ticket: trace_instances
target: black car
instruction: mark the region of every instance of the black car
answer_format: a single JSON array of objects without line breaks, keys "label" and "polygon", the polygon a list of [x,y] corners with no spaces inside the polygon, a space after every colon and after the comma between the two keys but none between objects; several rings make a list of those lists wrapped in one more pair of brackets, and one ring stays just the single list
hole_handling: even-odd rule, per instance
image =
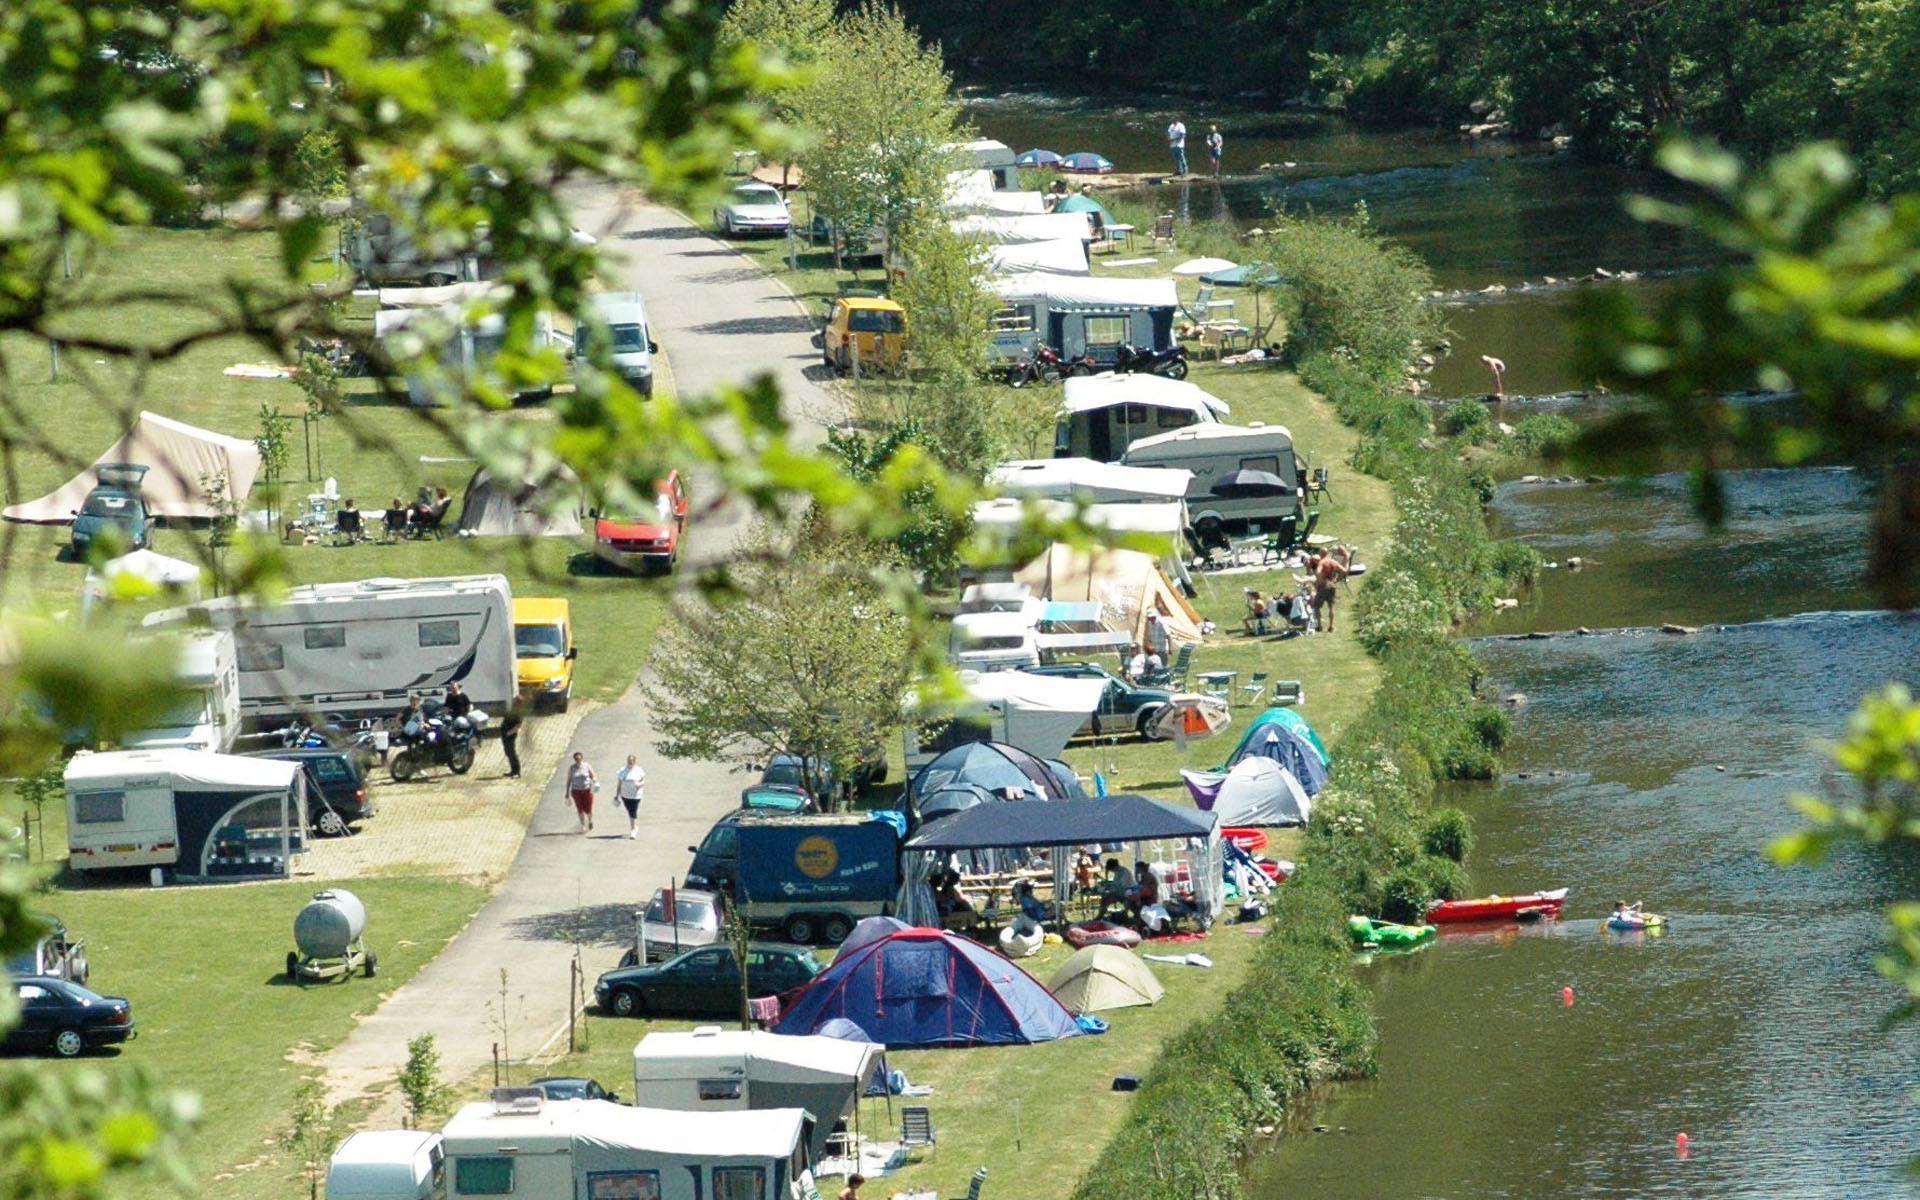
[{"label": "black car", "polygon": [[372,757],[363,750],[331,747],[277,747],[254,752],[249,756],[301,763],[305,772],[311,820],[314,830],[323,836],[341,836],[352,832],[351,825],[378,811],[368,792],[368,775]]},{"label": "black car", "polygon": [[555,1101],[570,1100],[601,1100],[618,1103],[618,1096],[604,1088],[598,1081],[584,1077],[543,1077],[532,1081],[529,1086],[539,1089],[547,1100]]},{"label": "black car", "polygon": [[1105,680],[1106,686],[1092,720],[1092,732],[1098,735],[1130,729],[1144,738],[1150,736],[1149,729],[1170,700],[1172,693],[1166,688],[1140,686],[1129,682],[1102,666],[1088,662],[1057,662],[1024,668],[1028,673],[1061,677]]},{"label": "black car", "polygon": [[[730,947],[708,946],[690,950],[662,964],[619,969],[603,974],[595,984],[595,1001],[601,1012],[617,1016],[731,1016],[740,1013],[740,972]],[[750,995],[757,998],[784,994],[808,984],[821,968],[810,947],[758,942],[749,944],[747,969]]]},{"label": "black car", "polygon": [[4,1044],[8,1050],[50,1051],[62,1057],[73,1058],[92,1048],[124,1042],[136,1035],[129,1002],[125,998],[103,996],[68,980],[47,976],[31,976],[12,980],[20,1010],[18,1023],[5,1035]]}]

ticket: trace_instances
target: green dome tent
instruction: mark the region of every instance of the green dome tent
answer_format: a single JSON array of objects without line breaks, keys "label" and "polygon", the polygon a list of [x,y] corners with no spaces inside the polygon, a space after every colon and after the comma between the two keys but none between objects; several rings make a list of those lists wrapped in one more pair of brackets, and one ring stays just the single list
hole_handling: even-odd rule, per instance
[{"label": "green dome tent", "polygon": [[1067,196],[1052,210],[1057,213],[1091,213],[1098,217],[1103,224],[1112,222],[1113,218],[1110,212],[1094,198],[1083,193],[1075,193]]}]

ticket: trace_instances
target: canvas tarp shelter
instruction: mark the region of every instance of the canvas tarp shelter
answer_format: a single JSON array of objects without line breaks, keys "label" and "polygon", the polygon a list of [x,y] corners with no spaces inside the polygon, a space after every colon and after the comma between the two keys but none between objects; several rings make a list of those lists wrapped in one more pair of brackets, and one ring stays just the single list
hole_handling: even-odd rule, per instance
[{"label": "canvas tarp shelter", "polygon": [[1064,962],[1048,984],[1049,989],[1064,1006],[1075,1013],[1087,1013],[1116,1008],[1156,1004],[1164,995],[1165,989],[1146,963],[1125,948],[1104,944],[1087,946],[1078,950]]},{"label": "canvas tarp shelter", "polygon": [[1100,603],[1100,624],[1107,629],[1126,633],[1137,641],[1144,639],[1147,612],[1157,612],[1171,639],[1178,644],[1198,644],[1202,639],[1199,614],[1173,587],[1148,554],[1124,549],[1088,550],[1057,543],[1014,574],[1015,580],[1031,587],[1037,596],[1056,601]]},{"label": "canvas tarp shelter", "polygon": [[500,484],[486,467],[478,468],[468,483],[462,502],[457,527],[462,536],[543,536],[580,537],[583,531],[578,508],[579,485],[572,472],[562,465],[554,468],[542,482],[513,486]]},{"label": "canvas tarp shelter", "polygon": [[[784,1034],[811,1034],[835,1019],[850,1020],[887,1047],[1019,1045],[1077,1036],[1082,1032],[1071,1014],[1029,974],[1005,958],[975,942],[938,929],[911,928],[848,953],[844,951],[801,992],[774,1030]],[[1010,808],[1053,807],[1017,805]]]},{"label": "canvas tarp shelter", "polygon": [[963,704],[960,712],[993,712],[1005,715],[1007,742],[1041,759],[1058,758],[1076,731],[1084,725],[1098,706],[1105,688],[1105,681],[1031,674],[1017,670],[980,673],[963,672],[960,685],[971,703]]},{"label": "canvas tarp shelter", "polygon": [[952,218],[949,223],[955,233],[989,243],[1014,244],[1049,242],[1064,239],[1091,241],[1094,236],[1090,216],[1080,213],[1032,214],[1007,216],[977,215]]},{"label": "canvas tarp shelter", "polygon": [[1182,777],[1200,808],[1211,810],[1223,826],[1266,827],[1304,825],[1310,817],[1312,805],[1309,796],[1292,772],[1270,758],[1251,756],[1243,759],[1226,773],[1181,770]]},{"label": "canvas tarp shelter", "polygon": [[986,246],[987,269],[996,274],[1019,272],[1044,272],[1085,277],[1091,271],[1085,243],[1077,239],[1057,239],[1046,241]]},{"label": "canvas tarp shelter", "polygon": [[1179,306],[1174,280],[1112,277],[1070,277],[1044,273],[1029,273],[996,280],[990,285],[1000,297],[1008,301],[1036,300],[1045,302],[1048,308],[1058,310],[1088,309],[1099,310],[1140,308],[1173,310]]},{"label": "canvas tarp shelter", "polygon": [[[836,1122],[846,1117],[884,1057],[884,1048],[876,1044],[818,1036],[788,1036],[760,1030],[726,1030],[707,1025],[688,1032],[655,1031],[645,1036],[633,1049],[634,1095],[654,1107],[693,1112],[803,1108],[814,1117],[811,1158],[819,1161]],[[714,1083],[737,1083],[739,1088],[709,1086]],[[715,1099],[714,1093],[734,1092],[734,1096]]]},{"label": "canvas tarp shelter", "polygon": [[[152,516],[168,519],[210,519],[245,504],[262,464],[259,449],[251,439],[231,437],[143,410],[132,428],[95,460],[93,464],[47,495],[4,509],[6,520],[31,523],[67,524],[98,482],[101,463],[134,463],[150,468],[142,481],[142,495]],[[210,495],[209,485],[223,479],[225,487]]]},{"label": "canvas tarp shelter", "polygon": [[1090,503],[1164,502],[1183,500],[1190,486],[1191,472],[1175,469],[1131,467],[1083,458],[1051,458],[1009,461],[991,469],[985,482],[1005,495],[1079,501]]}]

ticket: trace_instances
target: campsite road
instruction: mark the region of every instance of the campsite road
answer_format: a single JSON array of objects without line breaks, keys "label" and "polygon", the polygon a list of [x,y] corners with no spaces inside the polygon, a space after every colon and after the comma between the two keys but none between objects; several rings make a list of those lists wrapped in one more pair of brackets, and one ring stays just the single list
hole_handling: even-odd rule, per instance
[{"label": "campsite road", "polygon": [[[724,764],[669,761],[656,754],[643,697],[632,689],[619,702],[582,720],[574,740],[603,780],[593,833],[582,837],[565,795],[561,769],[539,784],[543,794],[506,880],[463,932],[415,978],[395,992],[325,1059],[329,1098],[336,1101],[387,1088],[406,1059],[408,1039],[433,1032],[445,1078],[459,1082],[488,1066],[498,1042],[512,1060],[524,1062],[564,1038],[569,1012],[569,964],[577,945],[587,984],[613,964],[631,937],[633,907],[685,869],[693,845],[717,817],[735,805],[744,780]],[[817,440],[834,397],[813,378],[821,370],[806,316],[789,292],[743,257],[669,210],[599,192],[575,197],[579,225],[599,236],[617,277],[644,296],[655,338],[669,357],[677,391],[689,395],[770,372],[782,389],[783,403],[800,439]],[[711,562],[731,551],[740,514],[703,512],[689,534],[686,567]],[[628,753],[637,754],[649,774],[638,839],[629,840],[612,779]],[[592,629],[580,631],[585,653],[619,654],[621,647],[594,645]],[[373,1117],[398,1115],[392,1108],[377,1108]],[[694,503],[700,504],[700,479],[693,479]]]}]

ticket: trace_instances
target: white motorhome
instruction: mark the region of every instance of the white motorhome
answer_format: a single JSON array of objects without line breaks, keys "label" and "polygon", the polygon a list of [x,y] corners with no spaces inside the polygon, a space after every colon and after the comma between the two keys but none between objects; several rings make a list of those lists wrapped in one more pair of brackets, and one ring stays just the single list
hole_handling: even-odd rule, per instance
[{"label": "white motorhome", "polygon": [[416,1130],[360,1131],[349,1136],[331,1155],[325,1186],[326,1200],[445,1200],[447,1189],[444,1150],[440,1134]]},{"label": "white motorhome", "polygon": [[944,751],[973,741],[991,741],[1015,746],[1043,759],[1058,759],[1073,736],[1089,722],[1101,702],[1105,681],[1031,674],[1017,670],[961,673],[961,687],[967,696],[937,722],[909,721],[903,733],[904,759],[909,776]]},{"label": "white motorhome", "polygon": [[975,169],[989,173],[995,189],[1011,191],[1019,187],[1019,179],[1016,153],[1006,144],[994,139],[977,139],[947,146],[963,162]]},{"label": "white motorhome", "polygon": [[981,671],[1007,670],[1036,665],[1041,661],[1034,628],[1035,616],[1025,612],[977,612],[957,614],[953,619],[949,636],[949,659],[958,669]]},{"label": "white motorhome", "polygon": [[636,1100],[651,1107],[689,1112],[713,1112],[797,1108],[815,1115],[810,1153],[815,1162],[822,1158],[836,1122],[857,1117],[856,1103],[884,1061],[884,1046],[817,1035],[782,1035],[760,1030],[727,1030],[709,1025],[686,1032],[655,1031],[646,1035],[632,1051]]},{"label": "white motorhome", "polygon": [[[462,380],[489,371],[506,335],[506,318],[498,312],[475,312],[474,307],[499,298],[502,284],[458,283],[441,287],[380,289],[375,317],[375,337],[388,345],[391,356],[400,361],[432,356],[456,385]],[[416,406],[437,406],[445,401],[445,384],[418,372],[407,376],[409,400]],[[566,346],[568,339],[557,332],[550,313],[538,314],[533,339],[534,348],[550,345]],[[514,390],[513,397],[540,399],[552,394],[551,384]]]},{"label": "white motorhome", "polygon": [[147,617],[149,626],[200,622],[234,633],[242,713],[250,720],[325,713],[350,717],[390,715],[405,705],[410,692],[437,699],[457,680],[475,705],[498,714],[518,693],[511,591],[503,575],[480,575],[417,579],[376,579],[295,587],[277,604],[257,604],[226,596]]},{"label": "white motorhome", "polygon": [[466,1105],[448,1122],[442,1133],[453,1198],[479,1196],[526,1200],[790,1200],[790,1185],[808,1170],[812,1120],[804,1110],[792,1108],[749,1111],[683,1112],[621,1105],[601,1100],[542,1102],[534,1089],[499,1089],[493,1101]]},{"label": "white motorhome", "polygon": [[1206,422],[1219,422],[1230,412],[1227,404],[1191,383],[1150,373],[1108,373],[1066,379],[1056,434],[1055,457],[1079,457],[1102,463],[1118,463],[1132,441]]},{"label": "white motorhome", "polygon": [[70,760],[64,772],[70,869],[77,871],[131,867],[159,867],[184,880],[288,875],[293,854],[304,851],[308,817],[304,775],[298,763],[187,750],[173,749],[81,754]]},{"label": "white motorhome", "polygon": [[219,630],[192,631],[180,639],[180,664],[176,678],[185,691],[180,700],[154,727],[125,734],[120,741],[128,749],[181,749],[224,753],[232,747],[241,727],[240,693],[235,640],[230,632]]},{"label": "white motorhome", "polygon": [[[659,349],[652,339],[643,300],[637,291],[596,293],[591,298],[594,307],[605,326],[610,340],[609,353],[615,368],[624,380],[645,396],[651,396],[654,376],[652,355]],[[586,325],[580,329],[576,339],[578,350],[584,354],[601,334],[598,326]]]},{"label": "white motorhome", "polygon": [[[1100,364],[1113,365],[1123,343],[1162,352],[1173,345],[1173,321],[1179,305],[1173,280],[1075,276],[1049,272],[1030,272],[991,281],[1005,308],[995,316],[989,351],[996,359],[1030,359],[1037,344],[1045,344],[1069,359],[1088,353]],[[1029,222],[1036,218],[1012,218]]]},{"label": "white motorhome", "polygon": [[[1306,468],[1286,427],[1256,422],[1246,426],[1204,423],[1132,442],[1123,459],[1125,465],[1186,470],[1193,473],[1186,498],[1190,517],[1195,529],[1214,521],[1224,527],[1275,526],[1285,517],[1299,514]],[[1237,470],[1258,470],[1274,474],[1289,486],[1291,492],[1282,496],[1228,498],[1215,495],[1212,489],[1219,478]]]}]

